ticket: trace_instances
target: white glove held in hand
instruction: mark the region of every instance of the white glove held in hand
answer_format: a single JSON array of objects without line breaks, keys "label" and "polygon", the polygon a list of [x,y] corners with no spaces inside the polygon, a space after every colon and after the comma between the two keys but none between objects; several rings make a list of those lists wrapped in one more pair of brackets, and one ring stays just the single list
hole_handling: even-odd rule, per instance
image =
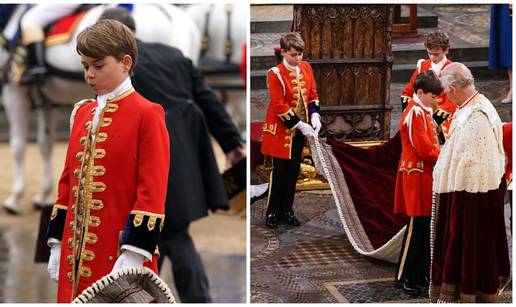
[{"label": "white glove held in hand", "polygon": [[317,135],[318,135],[320,130],[322,126],[320,119],[320,117],[319,113],[313,113],[311,116],[311,121],[313,129],[314,128],[316,136]]},{"label": "white glove held in hand", "polygon": [[296,128],[300,130],[305,137],[313,137],[315,136],[315,132],[313,128],[309,125],[305,123],[300,121],[297,125]]},{"label": "white glove held in hand", "polygon": [[118,258],[111,272],[114,272],[120,269],[127,267],[142,267],[143,265],[144,260],[144,256],[135,252],[128,250],[126,250],[122,252],[122,253]]},{"label": "white glove held in hand", "polygon": [[61,243],[54,243],[51,248],[50,253],[49,261],[48,263],[47,270],[49,274],[51,279],[57,282],[58,281],[59,273],[60,261],[61,247]]}]

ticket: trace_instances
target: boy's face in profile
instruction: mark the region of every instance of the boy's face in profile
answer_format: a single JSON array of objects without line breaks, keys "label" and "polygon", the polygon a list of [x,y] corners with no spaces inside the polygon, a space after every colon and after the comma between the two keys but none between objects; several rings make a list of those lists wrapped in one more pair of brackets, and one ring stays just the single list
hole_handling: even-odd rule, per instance
[{"label": "boy's face in profile", "polygon": [[303,52],[297,51],[296,49],[292,48],[290,48],[289,51],[286,51],[282,49],[281,52],[282,55],[285,59],[289,65],[294,66],[298,66],[302,60],[303,56]]},{"label": "boy's face in profile", "polygon": [[92,88],[94,92],[100,95],[108,93],[114,90],[119,85],[129,76],[129,72],[133,61],[129,55],[125,55],[120,62],[114,57],[110,55],[102,59],[95,59],[81,54],[81,60],[84,70],[84,78],[87,84]]},{"label": "boy's face in profile", "polygon": [[449,49],[448,48],[444,50],[442,48],[438,47],[434,48],[427,48],[427,52],[430,60],[435,64],[437,64],[442,61],[444,57],[448,52]]},{"label": "boy's face in profile", "polygon": [[430,107],[437,105],[437,98],[438,96],[433,93],[430,92],[426,93],[421,89],[418,89],[416,93],[418,97],[425,106]]}]

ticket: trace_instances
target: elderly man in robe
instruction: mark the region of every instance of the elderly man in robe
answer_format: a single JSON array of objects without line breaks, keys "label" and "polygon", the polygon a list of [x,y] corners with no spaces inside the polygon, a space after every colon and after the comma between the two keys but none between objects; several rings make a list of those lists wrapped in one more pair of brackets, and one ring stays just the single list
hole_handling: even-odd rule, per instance
[{"label": "elderly man in robe", "polygon": [[501,192],[505,190],[504,172],[505,158],[502,140],[502,123],[495,109],[489,100],[476,90],[473,77],[470,70],[463,64],[456,62],[449,65],[442,71],[441,80],[443,88],[450,100],[459,106],[453,117],[448,140],[444,145],[433,171],[433,191],[436,195],[436,202],[433,207],[432,238],[432,278],[430,296],[431,302],[495,302],[510,274],[510,267],[507,241],[504,224],[503,196]]}]

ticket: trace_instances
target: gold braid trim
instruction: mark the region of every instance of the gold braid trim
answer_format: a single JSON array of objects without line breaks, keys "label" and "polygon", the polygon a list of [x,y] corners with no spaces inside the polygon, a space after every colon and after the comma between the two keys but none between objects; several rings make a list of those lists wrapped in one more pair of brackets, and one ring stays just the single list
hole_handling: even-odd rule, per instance
[{"label": "gold braid trim", "polygon": [[296,116],[296,115],[293,109],[291,107],[287,112],[280,114],[276,115],[284,122],[290,120],[292,116],[293,117]]},{"label": "gold braid trim", "polygon": [[135,215],[133,222],[134,227],[140,227],[143,222],[144,217],[146,216],[150,217],[148,218],[147,227],[149,231],[152,231],[155,227],[157,219],[161,219],[160,228],[160,232],[162,228],[164,223],[164,219],[165,215],[163,214],[158,214],[150,212],[137,210],[133,210],[129,213]]},{"label": "gold braid trim", "polygon": [[57,215],[59,209],[63,210],[67,210],[67,206],[61,205],[56,203],[55,205],[54,203],[52,210],[50,220],[53,220]]}]

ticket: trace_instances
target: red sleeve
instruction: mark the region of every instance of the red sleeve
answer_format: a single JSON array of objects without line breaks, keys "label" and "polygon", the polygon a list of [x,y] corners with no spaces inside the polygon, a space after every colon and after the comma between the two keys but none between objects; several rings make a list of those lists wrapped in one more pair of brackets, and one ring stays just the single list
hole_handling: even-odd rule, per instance
[{"label": "red sleeve", "polygon": [[285,100],[285,96],[283,91],[283,87],[277,75],[271,70],[269,70],[267,79],[269,90],[270,102],[270,106],[273,110],[275,115],[279,116],[289,111],[290,107]]},{"label": "red sleeve", "polygon": [[68,206],[69,201],[70,189],[70,181],[69,158],[69,153],[67,149],[64,168],[62,172],[58,183],[57,194],[57,198],[55,202],[55,204],[66,206]]},{"label": "red sleeve", "polygon": [[402,96],[408,97],[412,98],[413,96],[414,91],[413,90],[413,84],[418,74],[418,69],[417,66],[409,82],[406,86],[401,95]]},{"label": "red sleeve", "polygon": [[144,250],[153,255],[158,242],[160,232],[164,224],[165,202],[167,192],[170,157],[169,138],[165,123],[165,117],[163,109],[160,105],[154,104],[145,110],[140,123],[138,151],[137,192],[136,200],[125,227],[121,241],[121,246],[130,245]]},{"label": "red sleeve", "polygon": [[300,120],[299,118],[288,104],[285,99],[285,95],[283,91],[283,87],[281,82],[277,75],[271,70],[269,70],[268,75],[268,84],[269,88],[270,102],[269,107],[271,107],[274,113],[285,125],[288,129],[292,129]]},{"label": "red sleeve", "polygon": [[242,49],[242,56],[240,70],[241,76],[244,82],[244,85],[246,85],[247,79],[247,64],[246,47],[246,43],[244,43]]},{"label": "red sleeve", "polygon": [[165,117],[163,109],[160,105],[154,104],[146,110],[142,116],[139,132],[138,161],[138,166],[137,195],[133,210],[164,214],[164,208],[169,171],[170,155],[169,138],[165,123]]},{"label": "red sleeve", "polygon": [[52,239],[62,240],[66,217],[69,205],[70,189],[70,178],[69,155],[70,150],[68,146],[66,154],[64,167],[62,172],[58,183],[57,194],[57,198],[53,206],[47,230],[47,239],[54,238]]},{"label": "red sleeve", "polygon": [[435,142],[431,140],[426,131],[427,127],[429,130],[431,124],[427,119],[425,128],[425,120],[424,115],[420,115],[414,114],[412,122],[412,142],[417,154],[423,161],[428,163],[435,164],[439,155],[440,151],[439,147],[434,146]]}]

